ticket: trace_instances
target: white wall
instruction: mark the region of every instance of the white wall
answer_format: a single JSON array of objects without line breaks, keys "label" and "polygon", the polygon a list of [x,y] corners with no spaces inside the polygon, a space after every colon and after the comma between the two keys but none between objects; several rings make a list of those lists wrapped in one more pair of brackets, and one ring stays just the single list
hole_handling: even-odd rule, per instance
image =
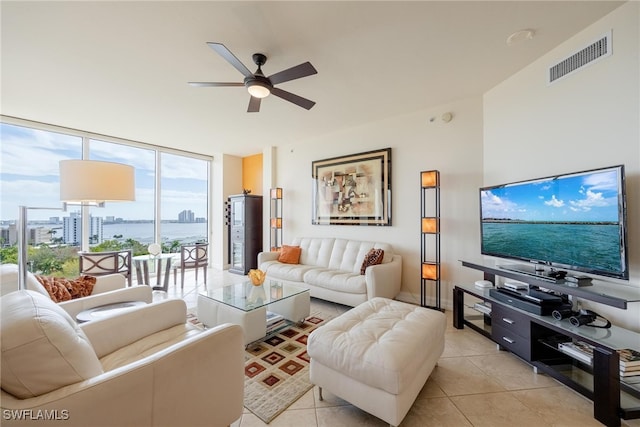
[{"label": "white wall", "polygon": [[[619,164],[625,164],[627,182],[628,234],[630,269],[630,283],[620,282],[616,285],[640,287],[640,163],[640,75],[639,56],[640,6],[638,2],[629,2],[561,45],[484,95],[484,186]],[[592,43],[612,28],[613,55],[590,65],[575,74],[548,86],[545,81],[547,67]],[[608,316],[613,322],[640,332],[640,302],[630,304],[629,309],[623,310],[591,304],[592,309]]]},{"label": "white wall", "polygon": [[209,239],[210,245],[210,262],[213,267],[220,270],[228,267],[228,229],[225,223],[225,212],[224,207],[229,195],[238,194],[242,194],[242,158],[223,154],[216,154],[213,159],[211,170],[212,177],[211,182],[211,205],[213,206],[210,218],[212,234]]},{"label": "white wall", "polygon": [[[446,105],[432,111],[422,111],[315,138],[284,144],[276,150],[276,182],[284,191],[283,239],[286,244],[296,237],[318,236],[337,237],[390,243],[403,257],[402,299],[419,303],[420,289],[420,171],[436,169],[441,172],[441,253],[443,284],[442,290],[443,304],[450,307],[452,285],[459,281],[469,282],[478,278],[476,273],[460,266],[459,259],[479,256],[478,188],[482,180],[482,100],[478,97]],[[313,161],[378,149],[392,147],[392,227],[311,225],[312,197],[311,165]],[[447,110],[455,116],[450,123],[441,122],[440,117]],[[430,122],[429,117],[436,117],[436,121]]]}]

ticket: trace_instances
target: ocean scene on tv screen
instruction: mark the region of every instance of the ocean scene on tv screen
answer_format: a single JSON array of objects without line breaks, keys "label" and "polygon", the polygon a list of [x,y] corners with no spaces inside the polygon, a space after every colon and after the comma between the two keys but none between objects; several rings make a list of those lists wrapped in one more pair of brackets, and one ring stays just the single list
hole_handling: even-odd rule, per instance
[{"label": "ocean scene on tv screen", "polygon": [[621,242],[622,231],[620,201],[620,180],[618,168],[572,175],[564,177],[519,183],[481,190],[482,238],[482,254],[550,262],[613,274],[620,274],[625,270]]}]

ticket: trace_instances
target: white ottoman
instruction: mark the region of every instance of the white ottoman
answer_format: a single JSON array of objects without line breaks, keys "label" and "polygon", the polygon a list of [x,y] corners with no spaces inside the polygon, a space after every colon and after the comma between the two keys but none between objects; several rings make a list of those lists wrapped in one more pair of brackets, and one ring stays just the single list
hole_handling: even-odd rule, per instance
[{"label": "white ottoman", "polygon": [[384,298],[373,298],[336,318],[312,332],[308,338],[307,351],[311,358],[310,379],[312,383],[326,389],[357,407],[395,426],[399,425],[406,415],[439,359],[444,349],[445,316],[442,312]]}]

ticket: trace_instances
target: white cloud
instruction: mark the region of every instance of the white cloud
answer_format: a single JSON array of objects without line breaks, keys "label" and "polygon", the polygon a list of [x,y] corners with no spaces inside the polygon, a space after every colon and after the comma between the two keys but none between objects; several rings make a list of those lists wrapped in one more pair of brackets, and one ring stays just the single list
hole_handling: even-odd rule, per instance
[{"label": "white cloud", "polygon": [[555,197],[555,195],[552,195],[551,200],[545,201],[544,204],[548,206],[557,207],[555,208],[563,207],[564,205],[564,201],[560,200]]}]

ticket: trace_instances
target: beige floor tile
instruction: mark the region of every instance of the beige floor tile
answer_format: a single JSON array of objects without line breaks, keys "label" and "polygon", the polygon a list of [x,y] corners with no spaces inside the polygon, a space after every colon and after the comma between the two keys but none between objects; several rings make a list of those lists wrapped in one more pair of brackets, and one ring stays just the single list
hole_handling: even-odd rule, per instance
[{"label": "beige floor tile", "polygon": [[315,402],[314,393],[313,389],[311,389],[289,407],[288,409],[311,409],[315,408]]},{"label": "beige floor tile", "polygon": [[274,427],[314,427],[317,425],[316,412],[314,409],[299,409],[295,410],[287,410],[274,419],[271,423],[267,424],[251,413],[243,415],[241,422],[240,427],[261,427],[265,426]]},{"label": "beige floor tile", "polygon": [[447,396],[452,396],[483,393],[499,392],[507,390],[500,383],[480,370],[466,358],[462,357],[456,358],[441,358],[432,373],[431,377],[441,389],[445,392]]},{"label": "beige floor tile", "polygon": [[447,395],[444,392],[435,381],[431,378],[429,378],[417,397],[416,400],[424,398],[443,397]]},{"label": "beige floor tile", "polygon": [[460,427],[473,426],[469,422],[456,406],[446,397],[440,397],[436,398],[418,398],[413,405],[400,425],[400,427]]},{"label": "beige floor tile", "polygon": [[442,358],[453,357],[497,354],[499,351],[494,342],[469,328],[466,328],[461,330],[455,329],[445,331],[445,347]]},{"label": "beige floor tile", "polygon": [[319,408],[316,409],[318,422],[317,427],[354,427],[358,426],[379,427],[388,426],[388,423],[351,405],[346,406],[338,406]]},{"label": "beige floor tile", "polygon": [[481,370],[502,384],[508,390],[517,390],[557,386],[559,384],[552,378],[542,374],[536,374],[531,366],[519,359],[511,353],[505,352],[499,352],[501,353],[488,356],[472,356],[467,359]]},{"label": "beige floor tile", "polygon": [[347,406],[351,404],[344,400],[325,389],[322,390],[323,400],[320,400],[319,389],[316,385],[313,390],[314,394],[314,399],[316,408],[326,407],[343,406]]},{"label": "beige floor tile", "polygon": [[549,425],[547,421],[536,412],[527,407],[519,400],[514,397],[511,393],[503,392],[497,393],[476,394],[465,396],[455,396],[450,399],[474,427],[539,427]]},{"label": "beige floor tile", "polygon": [[315,409],[298,409],[296,410],[287,410],[275,419],[268,425],[271,427],[313,427],[317,426],[317,418]]},{"label": "beige floor tile", "polygon": [[593,418],[593,406],[592,402],[568,388],[560,385],[544,389],[530,390],[526,390],[515,392],[512,395],[519,400],[526,406],[537,413],[546,420],[548,424],[557,427],[564,427],[581,426],[579,427],[602,426],[599,422]]}]

